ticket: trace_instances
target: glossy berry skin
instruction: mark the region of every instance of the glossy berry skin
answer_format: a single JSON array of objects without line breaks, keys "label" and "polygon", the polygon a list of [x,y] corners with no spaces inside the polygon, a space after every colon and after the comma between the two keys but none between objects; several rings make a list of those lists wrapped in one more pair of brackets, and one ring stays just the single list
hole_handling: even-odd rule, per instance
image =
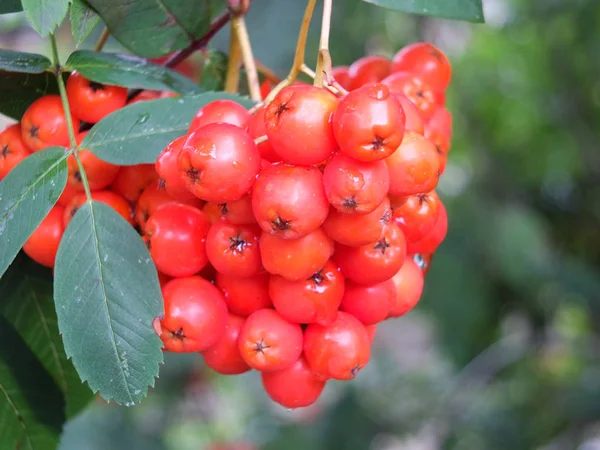
[{"label": "glossy berry skin", "polygon": [[357,283],[367,285],[379,283],[389,279],[400,269],[406,256],[406,242],[401,230],[393,222],[385,225],[383,232],[377,241],[360,247],[350,247],[337,244],[335,250],[335,259],[345,277]]},{"label": "glossy berry skin", "polygon": [[[120,169],[119,166],[108,163],[98,158],[90,151],[84,149],[80,149],[78,154],[85,171],[90,189],[93,191],[107,188],[115,179]],[[67,183],[71,186],[78,192],[83,192],[84,188],[79,168],[74,156],[72,154],[67,161],[69,173]],[[88,131],[76,134],[76,143],[80,145]]]},{"label": "glossy berry skin", "polygon": [[399,102],[402,108],[405,115],[405,131],[412,131],[422,135],[424,135],[424,123],[420,112],[412,101],[407,97],[403,94],[397,92],[393,94]]},{"label": "glossy berry skin", "polygon": [[165,189],[170,196],[177,200],[190,201],[196,197],[187,188],[186,183],[177,167],[177,161],[182,148],[188,136],[184,135],[172,141],[161,153],[158,157],[155,164],[155,169]]},{"label": "glossy berry skin", "polygon": [[371,325],[379,323],[387,318],[391,307],[394,303],[396,299],[396,286],[391,279],[372,285],[362,285],[347,281],[346,283],[344,296],[341,303],[340,310],[344,311],[351,314],[365,325]]},{"label": "glossy berry skin", "polygon": [[407,313],[415,307],[421,296],[424,285],[424,274],[412,258],[407,258],[401,268],[392,279],[395,286],[395,295],[394,300],[388,314],[389,317],[399,317]]},{"label": "glossy berry skin", "polygon": [[340,85],[346,90],[350,90],[351,83],[352,81],[349,74],[349,67],[345,66],[337,66],[332,68],[331,74],[330,78],[332,78]]},{"label": "glossy berry skin", "polygon": [[215,344],[202,353],[206,365],[214,370],[218,373],[226,375],[234,375],[246,372],[251,369],[245,362],[240,353],[238,343],[238,338],[245,319],[239,316],[229,313],[225,332]]},{"label": "glossy berry skin", "polygon": [[394,195],[405,196],[430,192],[436,187],[438,181],[440,168],[440,161],[436,147],[428,140],[419,134],[412,132],[407,132],[402,144],[386,161],[390,175],[390,182],[389,193]]},{"label": "glossy berry skin", "polygon": [[249,191],[260,169],[260,156],[256,145],[251,137],[242,129],[234,125],[222,123],[212,123],[199,129],[189,135],[178,158],[178,167],[180,174],[185,180],[188,190],[203,200],[215,203],[223,203],[239,199]]},{"label": "glossy berry skin", "polygon": [[317,378],[314,374],[305,358],[301,357],[291,366],[282,370],[271,372],[265,372],[261,373],[263,386],[270,398],[277,403],[287,408],[292,408],[305,407],[314,403],[319,397],[325,386],[325,382]]},{"label": "glossy berry skin", "polygon": [[138,165],[121,167],[115,179],[111,185],[111,189],[131,203],[135,203],[139,198],[146,187],[158,180],[158,175],[153,164],[140,164]]},{"label": "glossy berry skin", "polygon": [[360,369],[366,365],[370,358],[370,338],[365,326],[357,319],[350,314],[339,310],[334,322],[327,326],[316,324],[307,325],[304,335],[304,354],[310,367],[321,379],[326,380],[330,378],[341,380],[349,380],[354,378]]},{"label": "glossy berry skin", "polygon": [[210,216],[214,224],[220,217],[223,217],[233,224],[242,225],[256,224],[257,222],[252,209],[252,202],[251,195],[248,194],[239,199],[229,202],[218,204],[212,203],[208,203],[204,206],[203,211]]},{"label": "glossy berry skin", "polygon": [[[23,140],[32,151],[38,151],[51,146],[60,146],[69,147],[69,136],[67,122],[61,100],[58,95],[46,95],[33,102],[25,112],[21,120],[21,131]],[[80,125],[79,119],[71,112],[74,130],[78,130]]]},{"label": "glossy berry skin", "polygon": [[206,125],[214,123],[225,123],[233,125],[240,128],[244,128],[251,117],[250,113],[241,105],[231,100],[217,100],[209,103],[200,109],[196,114],[192,121],[188,130],[189,134]]},{"label": "glossy berry skin", "polygon": [[0,134],[0,181],[17,165],[25,158],[30,155],[30,151],[23,140],[22,137],[20,124],[13,124],[4,129]]},{"label": "glossy berry skin", "polygon": [[444,106],[439,106],[430,120],[425,127],[425,131],[424,136],[437,146],[438,151],[445,154],[449,152],[451,146],[452,130],[452,115]]},{"label": "glossy berry skin", "polygon": [[208,261],[206,249],[206,240],[210,225],[208,218],[199,210],[188,205],[174,203],[166,205],[159,209],[150,216],[144,227],[148,248],[158,270],[172,277],[181,277],[190,276],[200,271]]},{"label": "glossy berry skin", "polygon": [[368,162],[386,158],[400,146],[404,135],[405,121],[405,115],[399,101],[390,91],[386,85],[378,83],[376,84],[369,84],[351,92],[342,98],[333,116],[333,130],[341,152],[355,159]]},{"label": "glossy berry skin", "polygon": [[333,255],[334,247],[333,241],[319,228],[306,236],[293,240],[283,240],[264,232],[261,235],[259,242],[263,267],[271,274],[280,275],[284,278],[293,281],[305,280],[324,266],[327,261]]},{"label": "glossy berry skin", "polygon": [[451,80],[452,71],[450,63],[445,55],[436,47],[433,44],[425,42],[418,42],[402,48],[393,58],[392,63],[392,72],[408,71],[418,74],[433,88],[439,90],[446,90]]},{"label": "glossy berry skin", "polygon": [[300,165],[310,165],[317,164],[327,159],[338,148],[333,132],[331,120],[332,115],[338,104],[337,98],[327,90],[308,85],[293,85],[282,90],[266,108],[265,115],[266,134],[270,143],[283,162]]},{"label": "glossy berry skin", "polygon": [[165,350],[175,352],[202,352],[214,345],[225,335],[228,318],[227,308],[221,292],[207,280],[197,276],[181,278],[176,278],[166,283],[162,290],[164,302],[164,316],[160,321],[160,326],[157,331],[163,342]]},{"label": "glossy berry skin", "polygon": [[349,157],[339,152],[327,162],[323,174],[323,184],[327,198],[332,206],[342,213],[353,214],[367,214],[377,209],[386,197],[390,183],[389,171],[384,161],[362,162]]},{"label": "glossy berry skin", "polygon": [[215,283],[221,289],[230,312],[243,317],[247,317],[255,311],[265,308],[270,308],[273,306],[268,292],[269,278],[269,274],[264,273],[250,277],[242,278],[217,273]]},{"label": "glossy berry skin", "polygon": [[262,371],[274,371],[286,369],[294,364],[300,357],[302,353],[303,339],[302,329],[299,324],[294,324],[282,318],[274,309],[261,309],[251,314],[246,320],[239,334],[238,344],[242,357],[250,367]]},{"label": "glossy berry skin", "polygon": [[385,197],[381,204],[373,211],[367,214],[351,214],[343,213],[332,207],[330,212],[322,227],[326,234],[339,243],[342,244],[355,247],[365,245],[376,241],[380,236],[383,230],[384,226],[392,220],[392,212],[389,199]]},{"label": "glossy berry skin", "polygon": [[179,203],[187,204],[196,208],[201,209],[204,203],[200,199],[196,198],[192,200],[186,201],[177,200],[169,195],[159,181],[156,181],[146,187],[140,196],[136,205],[135,216],[136,221],[141,228],[144,229],[147,219],[159,209],[168,204]]},{"label": "glossy berry skin", "polygon": [[206,251],[209,261],[218,272],[231,276],[246,277],[257,275],[262,269],[261,259],[258,241],[261,233],[260,228],[255,225],[235,225],[222,218],[211,226],[206,239]]},{"label": "glossy berry skin", "polygon": [[53,268],[55,264],[55,260],[59,245],[65,229],[63,222],[64,208],[56,204],[49,212],[29,238],[23,245],[23,251],[32,259],[36,262],[46,267]]},{"label": "glossy berry skin", "polygon": [[448,227],[448,219],[446,209],[442,202],[440,201],[438,218],[435,225],[433,227],[422,239],[416,242],[411,242],[407,244],[407,250],[409,254],[431,254],[435,252],[446,236]]},{"label": "glossy berry skin", "polygon": [[423,238],[433,227],[438,220],[440,200],[434,190],[426,194],[418,194],[406,197],[395,198],[392,205],[393,211],[393,220],[399,226],[408,242],[415,242]]},{"label": "glossy berry skin", "polygon": [[319,323],[325,325],[332,323],[335,319],[339,305],[344,294],[344,278],[334,261],[330,260],[322,268],[305,280],[291,281],[277,275],[271,275],[269,283],[269,293],[276,310],[286,319],[292,322],[305,324],[312,323]]},{"label": "glossy berry skin", "polygon": [[264,169],[259,175],[252,190],[252,206],[254,214],[259,225],[265,232],[283,239],[297,239],[307,235],[321,226],[329,212],[329,204],[323,188],[323,175],[317,168],[294,166],[283,164],[274,164]]},{"label": "glossy berry skin", "polygon": [[438,102],[442,102],[438,93],[437,93],[425,82],[416,74],[409,72],[397,72],[382,80],[382,83],[389,86],[390,91],[400,93],[404,95],[416,106],[425,122],[430,120],[438,106]]},{"label": "glossy berry skin", "polygon": [[391,73],[391,61],[385,57],[381,56],[365,56],[352,63],[348,69],[348,76],[350,79],[349,86],[349,90],[355,90],[367,84],[380,82]]},{"label": "glossy berry skin", "polygon": [[[92,191],[92,200],[103,203],[109,206],[122,216],[127,222],[133,226],[134,224],[131,206],[128,202],[116,193],[106,190]],[[66,228],[77,211],[87,200],[86,193],[77,193],[68,203],[65,209],[63,218],[65,228]]]},{"label": "glossy berry skin", "polygon": [[66,89],[67,95],[72,113],[84,121],[90,123],[96,123],[113,112],[125,106],[127,100],[128,90],[123,87],[107,85],[92,81],[84,77],[79,72],[73,71],[67,80]]},{"label": "glossy berry skin", "polygon": [[[266,135],[265,108],[259,108],[248,121],[246,124],[246,130],[253,140]],[[268,139],[257,146],[261,157],[262,158],[270,162],[276,162],[281,161],[281,157],[276,153]]]}]

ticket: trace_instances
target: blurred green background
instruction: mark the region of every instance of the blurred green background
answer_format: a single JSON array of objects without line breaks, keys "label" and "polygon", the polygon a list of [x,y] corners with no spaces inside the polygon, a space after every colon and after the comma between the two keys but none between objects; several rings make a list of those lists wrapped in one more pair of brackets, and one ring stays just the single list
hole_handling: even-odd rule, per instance
[{"label": "blurred green background", "polygon": [[[401,15],[354,0],[335,0],[331,45],[334,64],[345,65],[366,54],[393,55],[400,47],[416,40],[430,40],[444,50],[452,61],[454,72],[447,103],[454,117],[453,147],[438,192],[447,205],[450,221],[448,237],[435,256],[420,305],[407,316],[379,326],[372,363],[352,382],[330,382],[317,406],[290,412],[271,403],[263,392],[257,373],[228,378],[205,371],[199,356],[167,355],[156,387],[138,408],[120,408],[97,402],[66,426],[60,450],[140,449],[145,450],[189,450],[216,449],[215,444],[245,443],[239,450],[339,450],[459,450],[600,449],[600,2],[596,0],[484,0],[487,25],[478,25]],[[289,66],[304,5],[302,1],[255,0],[247,22],[257,57],[282,76]],[[18,14],[0,18],[0,46],[27,51],[48,50]],[[318,23],[312,27],[309,61],[316,61]],[[72,48],[68,27],[61,32],[65,56]],[[223,31],[214,42],[215,48],[226,49],[228,33]],[[119,48],[112,40],[107,48]]]}]

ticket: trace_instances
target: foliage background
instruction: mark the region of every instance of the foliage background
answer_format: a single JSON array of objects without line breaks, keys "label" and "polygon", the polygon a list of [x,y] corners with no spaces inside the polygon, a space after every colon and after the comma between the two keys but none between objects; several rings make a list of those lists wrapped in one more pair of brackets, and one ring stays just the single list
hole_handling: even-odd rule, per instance
[{"label": "foliage background", "polygon": [[[432,40],[450,55],[455,73],[448,100],[456,125],[448,167],[438,190],[448,207],[450,226],[448,237],[436,255],[421,304],[407,316],[379,327],[374,360],[353,383],[329,383],[322,400],[313,408],[291,412],[273,405],[262,391],[257,373],[225,379],[204,370],[200,357],[167,355],[156,387],[139,408],[117,408],[98,402],[66,425],[60,450],[132,449],[195,450],[206,448],[212,443],[246,441],[262,449],[366,450],[503,449],[525,450],[600,449],[600,112],[600,3],[593,0],[485,0],[486,26],[401,15],[352,0],[335,0],[332,53],[335,64],[348,64],[366,53],[392,55],[401,46],[418,39]],[[290,63],[303,6],[301,1],[256,0],[247,21],[257,58],[283,75]],[[0,47],[47,53],[46,44],[26,26],[21,14],[0,17]],[[63,57],[73,49],[68,27],[60,31]],[[226,49],[227,31],[214,40],[217,48]],[[317,36],[313,32],[310,61],[316,59]],[[112,40],[107,48],[119,49]]]}]

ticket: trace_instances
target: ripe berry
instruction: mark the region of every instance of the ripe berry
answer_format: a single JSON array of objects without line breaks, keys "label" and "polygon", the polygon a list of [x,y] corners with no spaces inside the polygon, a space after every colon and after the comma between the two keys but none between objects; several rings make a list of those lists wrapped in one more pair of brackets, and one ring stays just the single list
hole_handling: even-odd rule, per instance
[{"label": "ripe berry", "polygon": [[390,183],[389,171],[384,161],[361,162],[339,152],[328,161],[323,173],[323,185],[330,204],[340,212],[350,214],[354,213],[361,214],[367,214],[377,209],[386,197]]},{"label": "ripe berry", "polygon": [[444,107],[438,107],[430,121],[426,124],[424,136],[435,144],[439,152],[446,153],[450,150],[452,133],[452,114]]},{"label": "ripe berry", "polygon": [[335,79],[335,81],[345,89],[350,90],[351,85],[352,81],[349,74],[349,67],[345,66],[338,66],[334,67],[333,66],[330,76]]},{"label": "ripe berry", "polygon": [[28,256],[39,264],[50,268],[54,267],[57,251],[65,228],[63,222],[64,208],[58,205],[53,207],[24,244],[22,249]]},{"label": "ripe berry", "polygon": [[330,259],[322,268],[305,280],[291,281],[277,275],[271,275],[269,282],[269,294],[277,311],[286,319],[292,322],[305,324],[312,323],[319,323],[325,325],[332,323],[336,316],[338,308],[344,294],[344,279],[335,263]]},{"label": "ripe berry", "polygon": [[167,193],[176,200],[190,201],[196,198],[187,188],[186,183],[177,166],[177,160],[187,136],[184,135],[172,141],[161,153],[158,157],[155,164],[155,169]]},{"label": "ripe berry", "polygon": [[244,128],[251,116],[249,112],[241,105],[231,100],[216,100],[207,104],[198,111],[192,121],[188,130],[188,134],[193,132],[206,125],[214,123],[225,123],[233,125],[240,128]]},{"label": "ripe berry", "polygon": [[359,88],[368,83],[376,83],[381,81],[391,73],[391,61],[383,56],[366,56],[355,61],[348,69],[348,76],[350,79],[349,90],[354,90]]},{"label": "ripe berry", "polygon": [[255,369],[262,371],[271,371],[282,370],[291,366],[299,359],[302,352],[303,337],[302,330],[299,324],[294,324],[285,320],[275,311],[271,309],[261,309],[251,314],[246,320],[239,334],[238,343],[241,355],[248,365]]},{"label": "ripe berry", "polygon": [[111,189],[131,203],[135,203],[138,199],[146,187],[158,180],[158,175],[153,164],[140,164],[138,165],[121,167],[115,179],[111,185]]},{"label": "ripe berry", "polygon": [[261,233],[260,227],[253,225],[235,225],[222,218],[212,225],[206,239],[206,251],[208,259],[218,272],[229,276],[248,277],[258,274],[262,269],[260,253],[258,241]]},{"label": "ripe berry", "polygon": [[262,373],[262,382],[266,392],[273,401],[287,408],[292,408],[305,407],[314,403],[319,397],[325,385],[324,381],[318,379],[312,371],[305,358],[301,357],[291,366],[282,370]]},{"label": "ripe berry", "polygon": [[238,342],[238,338],[245,319],[239,316],[229,313],[225,332],[215,344],[202,353],[206,365],[221,374],[228,375],[234,375],[246,372],[251,369],[243,359],[239,350]]},{"label": "ripe berry", "polygon": [[259,225],[265,232],[284,239],[295,239],[305,236],[320,227],[328,214],[329,206],[323,187],[323,176],[319,170],[313,167],[302,167],[283,164],[275,164],[266,168],[259,174],[252,190],[252,205],[255,217]]},{"label": "ripe berry", "polygon": [[[266,135],[265,108],[259,108],[248,121],[246,125],[246,130],[253,140]],[[274,162],[281,161],[281,157],[276,153],[268,139],[257,146],[261,157],[262,158],[270,162]]]},{"label": "ripe berry", "polygon": [[273,306],[268,292],[269,278],[269,274],[263,273],[251,277],[241,278],[234,276],[225,275],[217,272],[215,284],[221,289],[230,312],[243,317],[247,317],[255,311],[265,308],[270,308]]},{"label": "ripe berry", "polygon": [[21,129],[20,124],[13,124],[4,129],[0,134],[0,181],[17,165],[31,153],[22,138]]},{"label": "ripe berry", "polygon": [[163,206],[151,215],[145,225],[144,230],[148,247],[153,260],[158,270],[172,277],[181,277],[190,276],[201,270],[208,261],[206,249],[206,239],[210,224],[209,220],[200,210],[188,205],[174,203]]},{"label": "ripe berry", "polygon": [[424,283],[424,274],[412,258],[407,258],[399,271],[392,279],[395,286],[395,297],[389,312],[389,317],[399,317],[407,313],[416,306],[422,294]]},{"label": "ripe berry", "polygon": [[73,114],[82,120],[89,123],[97,123],[106,116],[126,105],[128,92],[127,89],[123,87],[107,85],[92,81],[84,77],[79,72],[73,71],[67,80],[66,89],[67,95],[70,107]]},{"label": "ripe berry", "polygon": [[340,310],[350,313],[365,325],[369,325],[379,323],[387,318],[391,307],[394,303],[396,299],[396,287],[393,281],[390,279],[377,284],[367,285],[356,284],[351,281],[346,281],[344,296],[341,303]]},{"label": "ripe berry", "polygon": [[401,146],[389,157],[386,160],[390,176],[390,182],[389,193],[394,195],[405,196],[429,192],[433,190],[436,186],[439,178],[440,162],[437,150],[431,142],[419,134],[412,132],[407,132]]},{"label": "ripe berry", "polygon": [[399,101],[390,91],[386,85],[379,83],[366,85],[361,88],[351,92],[342,98],[333,116],[333,130],[341,152],[360,161],[373,161],[386,158],[398,148],[404,136],[405,116]]},{"label": "ripe berry", "polygon": [[392,212],[389,199],[385,198],[381,203],[373,212],[366,214],[349,214],[343,213],[332,207],[329,214],[323,225],[323,229],[332,239],[341,244],[355,247],[365,245],[375,241],[379,238],[383,230],[384,226],[392,220]]},{"label": "ripe berry", "polygon": [[168,282],[162,290],[164,302],[164,316],[160,321],[157,331],[167,351],[180,352],[201,352],[216,344],[225,335],[228,316],[227,308],[221,292],[207,280],[196,276],[177,278]]},{"label": "ripe berry", "polygon": [[[106,190],[92,191],[92,199],[105,204],[111,207],[125,219],[129,223],[133,226],[134,224],[131,206],[128,202],[116,193]],[[63,218],[65,228],[66,228],[77,211],[87,200],[86,193],[77,193],[68,203],[65,209]]]},{"label": "ripe berry", "polygon": [[[120,169],[119,166],[108,163],[98,158],[89,150],[82,149],[77,151],[85,172],[90,190],[98,190],[106,188],[114,181]],[[84,188],[79,167],[73,154],[67,160],[69,173],[67,183],[79,192],[83,192]],[[80,145],[88,131],[76,135],[77,144]]]},{"label": "ripe berry", "polygon": [[185,179],[188,190],[198,197],[206,201],[217,203],[222,203],[239,199],[249,191],[260,169],[260,156],[256,145],[252,139],[244,130],[231,124],[219,123],[213,123],[199,129],[189,135],[178,158],[178,168],[181,174]]},{"label": "ripe berry", "polygon": [[433,254],[445,238],[448,227],[448,221],[446,209],[442,202],[440,200],[438,218],[432,229],[420,240],[416,242],[411,242],[407,244],[407,250],[409,254]]},{"label": "ripe berry", "polygon": [[339,310],[335,320],[332,324],[325,326],[318,324],[312,324],[307,327],[304,334],[304,354],[311,368],[321,379],[326,380],[330,378],[341,380],[348,380],[354,378],[360,369],[368,363],[370,356],[370,340],[367,331],[362,323],[350,314]]},{"label": "ripe berry", "polygon": [[440,101],[439,95],[426,83],[416,74],[409,72],[396,72],[384,79],[382,83],[389,86],[390,91],[400,93],[406,96],[417,108],[421,114],[425,122],[429,121],[437,108]]},{"label": "ripe berry", "polygon": [[331,117],[338,103],[337,98],[327,90],[308,85],[293,85],[282,90],[266,108],[265,115],[266,132],[269,141],[275,151],[285,163],[304,165],[310,165],[317,164],[327,159],[337,148],[332,128]]},{"label": "ripe berry", "polygon": [[[58,95],[46,95],[33,102],[25,112],[21,120],[21,127],[22,137],[27,146],[33,151],[37,151],[52,146],[60,146],[69,147],[69,136],[66,118],[61,99]],[[71,117],[74,129],[78,131],[80,124],[80,120],[71,113]]]},{"label": "ripe berry", "polygon": [[424,42],[418,42],[407,46],[400,50],[393,58],[392,67],[393,72],[407,71],[415,73],[421,76],[423,80],[437,90],[445,90],[448,86],[450,82],[452,72],[450,63],[444,54],[432,44]]},{"label": "ripe berry", "polygon": [[394,223],[388,223],[377,241],[360,247],[350,247],[339,244],[336,245],[334,258],[338,264],[344,276],[357,283],[368,285],[382,282],[391,278],[401,267],[406,256],[406,242],[401,230]]},{"label": "ripe berry", "polygon": [[292,240],[283,240],[264,232],[261,235],[259,242],[263,267],[271,274],[279,275],[291,281],[297,281],[306,279],[323,267],[326,262],[333,255],[334,247],[333,242],[320,228],[301,238]]},{"label": "ripe berry", "polygon": [[221,217],[226,218],[231,224],[242,225],[256,224],[257,222],[252,209],[252,202],[251,195],[247,194],[239,199],[229,202],[219,204],[211,203],[206,203],[203,209],[204,212],[211,217],[211,221],[216,222]]},{"label": "ripe berry", "polygon": [[426,194],[418,194],[406,197],[394,198],[392,203],[393,213],[393,220],[399,226],[408,242],[415,242],[423,238],[433,227],[438,219],[439,208],[440,200],[434,190]]},{"label": "ripe berry", "polygon": [[402,108],[405,115],[405,131],[412,131],[422,135],[424,135],[424,125],[422,117],[420,112],[411,100],[407,98],[404,94],[398,93],[393,93],[393,94],[399,102]]}]

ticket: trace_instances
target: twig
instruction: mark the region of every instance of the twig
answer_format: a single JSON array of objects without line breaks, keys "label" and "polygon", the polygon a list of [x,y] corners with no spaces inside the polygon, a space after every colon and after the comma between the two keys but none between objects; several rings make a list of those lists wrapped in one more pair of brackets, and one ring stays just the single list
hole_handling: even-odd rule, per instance
[{"label": "twig", "polygon": [[104,27],[104,28],[96,44],[95,43],[94,51],[98,52],[102,50],[110,35],[110,31],[109,31],[108,27]]},{"label": "twig", "polygon": [[331,20],[332,10],[332,0],[324,0],[322,22],[321,30],[319,51],[315,73],[314,86],[323,87],[324,79],[324,73],[330,73],[332,65],[329,50],[329,40]]},{"label": "twig", "polygon": [[245,16],[237,16],[232,19],[232,28],[237,36],[238,44],[240,48],[243,61],[246,71],[247,81],[251,100],[258,102],[262,101],[258,75],[250,40],[244,17]]},{"label": "twig", "polygon": [[242,55],[240,46],[237,34],[232,26],[230,36],[229,57],[224,90],[229,93],[233,93],[238,92],[239,86],[240,63]]}]

